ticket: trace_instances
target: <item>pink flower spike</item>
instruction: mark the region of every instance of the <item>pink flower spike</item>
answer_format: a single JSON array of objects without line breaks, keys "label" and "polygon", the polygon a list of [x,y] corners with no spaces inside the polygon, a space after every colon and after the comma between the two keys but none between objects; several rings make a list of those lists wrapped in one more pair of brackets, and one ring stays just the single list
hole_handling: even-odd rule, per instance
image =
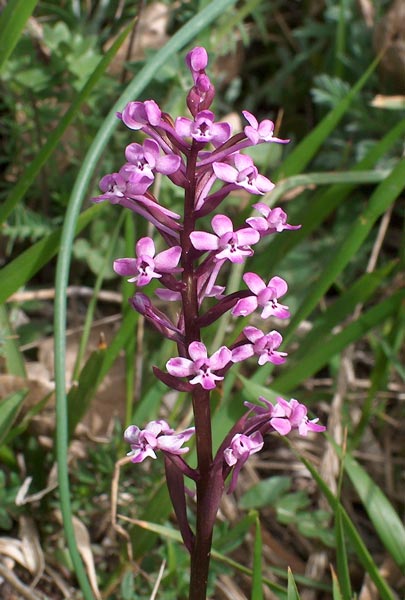
[{"label": "pink flower spike", "polygon": [[182,271],[177,267],[181,254],[181,246],[176,246],[172,247],[160,253],[155,256],[155,246],[153,240],[147,236],[139,240],[136,245],[137,259],[123,258],[115,260],[113,267],[115,272],[122,276],[130,276],[129,282],[134,282],[141,287],[146,285],[154,278],[160,278],[163,273],[170,273]]},{"label": "pink flower spike", "polygon": [[244,434],[237,434],[233,436],[230,446],[224,450],[224,459],[228,466],[233,467],[233,472],[231,482],[227,493],[232,493],[236,487],[238,475],[242,467],[251,455],[260,451],[264,444],[262,435],[258,430],[252,434],[248,436]]},{"label": "pink flower spike", "polygon": [[274,128],[274,124],[271,120],[265,119],[259,124],[254,115],[247,111],[241,111],[250,125],[244,128],[245,135],[252,143],[254,145],[261,142],[266,142],[289,143],[290,139],[281,139],[273,136]]},{"label": "pink flower spike", "polygon": [[214,162],[212,166],[215,174],[220,180],[242,187],[253,194],[264,194],[272,190],[275,186],[269,179],[259,173],[253,162],[252,158],[246,155],[237,153],[233,156],[234,166],[223,162]]},{"label": "pink flower spike", "polygon": [[141,463],[146,457],[156,458],[155,450],[158,449],[170,454],[179,455],[188,452],[190,448],[182,448],[183,443],[189,440],[195,431],[194,427],[185,430],[179,433],[175,433],[163,419],[149,422],[143,431],[134,425],[129,426],[124,433],[124,440],[131,445],[131,451],[127,454],[132,456],[132,462],[137,463]]},{"label": "pink flower spike", "polygon": [[245,316],[252,313],[258,307],[263,308],[261,316],[264,319],[273,316],[283,319],[289,317],[290,313],[287,306],[278,303],[278,298],[282,297],[287,292],[288,286],[284,279],[277,276],[272,278],[266,286],[265,282],[255,273],[247,272],[242,278],[254,295],[240,300],[236,304],[231,313],[236,316]]},{"label": "pink flower spike", "polygon": [[245,228],[234,231],[232,221],[225,215],[215,215],[211,222],[215,235],[202,231],[195,231],[190,234],[190,239],[194,247],[198,250],[209,251],[218,250],[214,257],[218,260],[227,259],[234,263],[240,263],[244,261],[245,257],[254,255],[250,245],[258,242],[260,238],[259,233],[255,231],[255,235],[251,235],[253,229]]},{"label": "pink flower spike", "polygon": [[277,349],[282,343],[283,339],[280,333],[274,330],[267,334],[265,334],[260,330],[254,327],[250,326],[243,329],[244,336],[253,344],[253,353],[259,357],[258,364],[263,366],[267,361],[277,365],[284,363],[286,359],[287,353],[283,352],[278,352]]},{"label": "pink flower spike", "polygon": [[208,359],[206,346],[201,342],[195,341],[190,344],[188,348],[190,359],[179,357],[173,358],[168,361],[166,365],[167,371],[172,375],[178,377],[188,377],[195,374],[195,377],[189,381],[192,385],[199,384],[206,390],[214,389],[216,386],[216,381],[222,380],[224,377],[216,375],[213,371],[221,370],[231,361],[232,353],[229,349],[223,346]]},{"label": "pink flower spike", "polygon": [[296,230],[301,228],[301,225],[294,226],[287,223],[287,214],[279,207],[275,207],[274,209],[270,209],[266,204],[260,202],[253,205],[263,216],[261,217],[252,217],[247,219],[246,222],[254,229],[258,231],[262,236],[281,232],[284,230]]}]

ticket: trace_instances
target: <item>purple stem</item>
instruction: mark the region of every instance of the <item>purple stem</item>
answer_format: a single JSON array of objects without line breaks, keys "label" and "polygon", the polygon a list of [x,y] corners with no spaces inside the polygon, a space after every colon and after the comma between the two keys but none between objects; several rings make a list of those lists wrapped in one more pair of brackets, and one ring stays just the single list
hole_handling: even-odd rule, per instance
[{"label": "purple stem", "polygon": [[[212,467],[212,437],[211,426],[210,393],[199,385],[195,385],[192,392],[192,399],[196,436],[197,467],[199,475],[196,485],[196,531],[191,556],[190,583],[189,600],[206,600],[207,586],[214,521],[222,491],[218,494],[218,485],[214,485]],[[183,230],[181,234],[182,255],[181,262],[183,269],[182,278],[183,286],[182,297],[184,324],[184,339],[186,349],[192,341],[200,341],[201,337],[199,322],[198,290],[197,285],[198,280],[194,264],[195,253],[190,238],[190,234],[195,228],[196,165],[198,152],[200,144],[193,142],[187,159]],[[216,477],[217,483],[222,474],[217,470],[220,475]],[[215,497],[211,496],[215,490]]]}]

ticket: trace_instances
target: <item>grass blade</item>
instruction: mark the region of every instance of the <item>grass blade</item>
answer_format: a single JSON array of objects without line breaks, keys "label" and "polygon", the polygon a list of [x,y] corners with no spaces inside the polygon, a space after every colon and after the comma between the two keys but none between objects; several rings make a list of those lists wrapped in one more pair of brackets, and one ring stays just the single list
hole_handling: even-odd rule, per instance
[{"label": "grass blade", "polygon": [[0,446],[15,421],[22,406],[24,399],[28,392],[28,389],[22,389],[7,396],[1,400],[0,407]]},{"label": "grass blade", "polygon": [[32,14],[39,0],[9,0],[6,4],[0,16],[0,73],[3,68],[7,60],[11,54],[19,39],[22,33],[27,21]]},{"label": "grass blade", "polygon": [[300,596],[295,582],[293,574],[289,566],[288,569],[288,588],[287,592],[288,596],[288,600],[300,600]]},{"label": "grass blade", "polygon": [[257,514],[255,521],[255,535],[253,557],[252,589],[251,600],[263,600],[262,577],[262,557],[263,549],[262,540],[260,520]]},{"label": "grass blade", "polygon": [[405,568],[405,529],[397,513],[381,489],[369,476],[363,467],[352,456],[346,455],[344,462],[344,468],[363,503],[371,521],[382,542],[402,572]]},{"label": "grass blade", "polygon": [[[382,600],[394,600],[394,597],[387,583],[383,577],[369,552],[366,547],[361,537],[346,511],[336,498],[311,462],[297,452],[295,452],[298,457],[308,469],[323,494],[334,512],[335,513],[340,509],[343,524],[348,538],[354,549],[356,555],[374,583],[379,593]],[[346,454],[345,462],[349,456]]]}]

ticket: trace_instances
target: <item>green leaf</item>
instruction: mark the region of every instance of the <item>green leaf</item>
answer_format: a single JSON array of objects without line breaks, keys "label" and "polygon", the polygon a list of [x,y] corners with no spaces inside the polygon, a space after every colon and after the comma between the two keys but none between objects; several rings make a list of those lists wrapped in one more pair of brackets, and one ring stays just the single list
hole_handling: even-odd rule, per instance
[{"label": "green leaf", "polygon": [[0,349],[5,358],[5,361],[7,373],[17,376],[25,378],[26,374],[24,359],[22,354],[20,351],[18,343],[18,339],[10,325],[9,318],[5,305],[0,305]]},{"label": "green leaf", "polygon": [[335,530],[336,546],[337,568],[339,576],[339,580],[343,591],[343,596],[345,600],[350,600],[352,596],[349,567],[347,553],[347,545],[345,539],[341,510],[340,506],[337,506],[335,513]]},{"label": "green leaf", "polygon": [[345,455],[344,468],[357,492],[372,523],[383,544],[401,570],[405,570],[405,529],[402,522],[394,508],[379,486],[371,479],[363,467],[350,455]]},{"label": "green leaf", "polygon": [[8,0],[0,15],[0,73],[3,68],[8,58],[11,54],[19,39],[29,18],[33,12],[38,0]]},{"label": "green leaf", "polygon": [[7,435],[18,415],[28,391],[27,389],[22,389],[7,396],[0,401],[0,445]]},{"label": "green leaf", "polygon": [[72,386],[67,397],[69,409],[69,421],[68,425],[69,437],[71,437],[76,426],[84,416],[88,409],[94,396],[96,390],[100,381],[99,379],[100,369],[103,363],[106,350],[102,349],[93,352],[85,364],[80,374],[78,382]]},{"label": "green leaf", "polygon": [[338,579],[334,570],[332,566],[331,565],[332,583],[333,600],[349,600],[346,598],[344,599],[341,593]]},{"label": "green leaf", "polygon": [[300,596],[295,582],[293,574],[289,566],[288,568],[288,590],[287,594],[288,600],[300,600]]},{"label": "green leaf", "polygon": [[273,476],[254,485],[246,492],[242,496],[239,501],[239,506],[244,509],[270,507],[274,505],[275,503],[285,492],[291,488],[291,478],[286,476]]},{"label": "green leaf", "polygon": [[[308,469],[334,512],[340,510],[343,524],[345,529],[346,535],[353,547],[356,555],[374,583],[379,593],[382,600],[393,600],[394,597],[387,583],[381,574],[378,567],[371,556],[355,526],[346,511],[324,481],[310,461],[297,452],[295,452],[298,457]],[[348,455],[345,455],[346,462]]]},{"label": "green leaf", "polygon": [[255,525],[255,535],[253,555],[252,589],[251,600],[263,600],[263,592],[262,569],[262,563],[263,549],[260,520],[258,516],[256,516]]}]

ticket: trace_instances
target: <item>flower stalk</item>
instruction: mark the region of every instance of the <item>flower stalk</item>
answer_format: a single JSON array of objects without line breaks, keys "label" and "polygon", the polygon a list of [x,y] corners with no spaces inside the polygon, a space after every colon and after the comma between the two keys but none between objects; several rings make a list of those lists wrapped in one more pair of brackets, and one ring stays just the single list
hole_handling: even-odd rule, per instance
[{"label": "flower stalk", "polygon": [[[167,485],[184,543],[190,554],[190,600],[206,600],[213,529],[223,492],[231,493],[236,489],[239,472],[250,456],[263,448],[263,435],[273,432],[284,435],[296,428],[301,435],[326,429],[314,420],[308,420],[306,407],[293,398],[290,402],[280,397],[274,404],[261,397],[258,404],[245,403],[248,411],[230,430],[213,457],[210,395],[234,363],[255,359],[260,366],[266,363],[283,364],[288,354],[279,350],[283,338],[277,330],[266,332],[250,325],[228,346],[222,346],[209,357],[204,342],[204,330],[228,311],[236,318],[257,312],[263,318],[287,319],[290,315],[288,307],[279,301],[288,291],[287,283],[279,275],[273,275],[267,283],[255,273],[247,271],[243,278],[246,288],[227,295],[224,287],[218,283],[223,265],[229,263],[243,263],[253,256],[256,246],[263,237],[299,228],[287,223],[287,214],[279,207],[271,209],[261,201],[254,205],[260,216],[248,218],[243,226],[236,226],[228,216],[217,210],[230,193],[241,188],[259,197],[275,188],[273,182],[260,173],[250,157],[242,152],[245,148],[263,143],[285,143],[289,141],[274,136],[274,125],[268,118],[260,123],[250,112],[242,112],[248,124],[243,131],[233,135],[227,122],[217,122],[210,108],[216,91],[205,71],[209,56],[204,48],[196,47],[185,58],[194,81],[186,100],[192,117],[179,117],[175,120],[161,110],[155,101],[131,102],[117,115],[129,129],[141,132],[147,136],[143,143],[130,143],[125,152],[126,162],[119,171],[103,177],[100,182],[101,194],[94,202],[108,201],[122,206],[145,218],[154,226],[167,248],[157,253],[153,238],[145,237],[136,242],[135,257],[119,258],[114,261],[114,270],[134,284],[135,292],[129,303],[164,337],[177,343],[177,355],[168,360],[165,372],[158,366],[153,367],[154,375],[172,389],[190,393],[195,425],[178,433],[163,419],[152,421],[142,429],[135,425],[128,427],[124,435],[131,448],[132,462],[138,463],[149,457],[155,459],[157,450],[164,454]],[[183,214],[179,215],[160,203],[150,190],[156,172],[163,174],[184,191]],[[145,289],[154,278],[163,286],[154,292],[166,302],[177,302],[179,316],[175,322],[138,288]],[[195,503],[196,523],[194,531],[188,521],[185,478],[195,486]],[[197,467],[190,467],[184,457],[189,450],[184,445],[194,434],[196,439]],[[212,214],[210,232],[200,228],[199,218]],[[211,307],[207,310],[204,303],[211,297]]]}]

